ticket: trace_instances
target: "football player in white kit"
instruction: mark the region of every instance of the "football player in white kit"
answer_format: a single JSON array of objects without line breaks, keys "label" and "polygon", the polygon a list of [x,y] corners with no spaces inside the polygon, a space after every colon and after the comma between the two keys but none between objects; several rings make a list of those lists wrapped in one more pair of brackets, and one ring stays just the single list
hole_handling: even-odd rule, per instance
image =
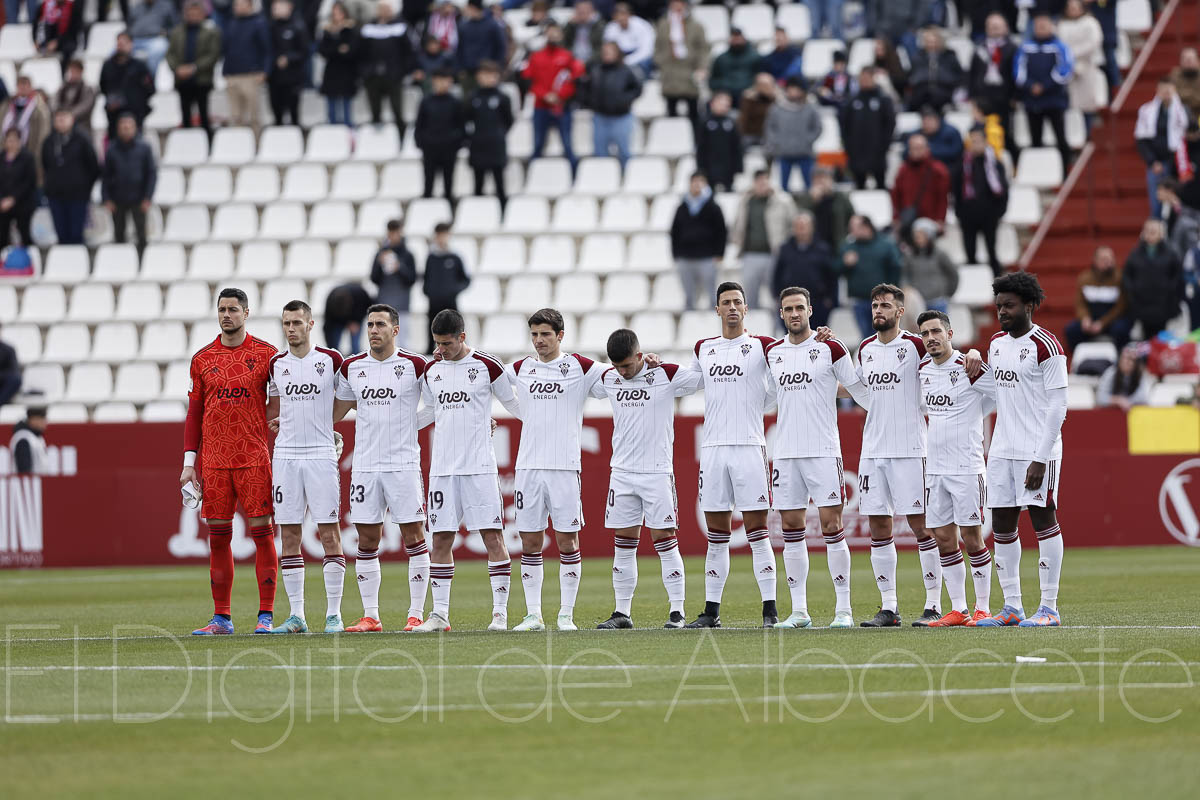
[{"label": "football player in white kit", "polygon": [[565,328],[561,313],[546,307],[529,316],[528,323],[536,358],[521,358],[507,369],[522,410],[523,421],[517,462],[515,491],[516,523],[522,540],[521,575],[528,615],[514,627],[515,631],[545,630],[541,607],[545,534],[548,522],[552,522],[560,561],[560,607],[556,626],[563,631],[578,630],[572,618],[581,576],[579,537],[584,521],[581,497],[580,440],[584,403],[606,367],[585,357],[560,350]]},{"label": "football player in white kit", "polygon": [[[996,380],[997,417],[987,465],[987,500],[991,509],[997,576],[1005,598],[1002,610],[992,617],[975,623],[980,627],[1007,626],[1035,627],[1060,625],[1057,599],[1064,547],[1056,512],[1062,453],[1061,428],[1066,416],[1067,392],[1067,364],[1065,355],[1055,336],[1032,322],[1032,314],[1046,297],[1035,276],[1027,272],[1013,272],[994,279],[993,287],[1000,330],[989,344],[989,362]],[[1019,570],[1021,547],[1017,531],[1021,508],[1026,507],[1039,544],[1040,607],[1031,618],[1024,619]]]},{"label": "football player in white kit", "polygon": [[[995,383],[991,368],[986,363],[974,379],[966,374],[964,355],[953,348],[949,316],[939,310],[926,310],[916,320],[928,355],[919,365],[923,408],[928,418],[927,494],[926,523],[937,541],[943,574],[951,603],[946,615],[927,623],[930,628],[969,625],[989,617],[992,560],[982,535],[983,512],[986,502],[984,471],[983,422],[995,407]],[[974,615],[969,615],[966,598],[966,567],[959,541],[960,532],[970,560],[976,600]]]},{"label": "football player in white kit", "polygon": [[421,355],[395,347],[401,319],[397,310],[383,303],[368,307],[366,321],[369,351],[346,358],[339,373],[334,419],[340,421],[351,408],[356,408],[355,439],[350,490],[350,519],[358,532],[358,550],[355,562],[358,586],[364,609],[362,617],[346,632],[382,632],[380,605],[381,576],[379,549],[386,517],[399,526],[408,559],[410,603],[404,630],[408,631],[421,624],[430,573],[429,549],[424,537],[425,503],[417,431],[432,422],[433,414],[428,404],[418,410],[421,399],[421,385],[427,362]]},{"label": "football player in white kit", "polygon": [[590,391],[594,397],[609,399],[613,410],[613,450],[604,524],[614,532],[614,562],[612,572],[616,608],[609,619],[599,624],[597,629],[632,629],[631,606],[638,579],[637,551],[642,524],[649,526],[653,545],[660,558],[662,578],[670,606],[666,628],[676,629],[684,627],[685,572],[676,537],[679,520],[673,467],[674,419],[674,398],[693,393],[701,386],[701,375],[669,363],[651,367],[645,361],[635,332],[620,328],[609,336],[606,349],[611,365]]},{"label": "football player in white kit", "polygon": [[282,325],[289,349],[275,355],[270,361],[268,396],[279,401],[278,435],[275,442],[272,472],[276,522],[280,525],[282,540],[280,570],[290,606],[290,617],[270,631],[278,634],[307,632],[304,604],[304,562],[301,550],[302,525],[307,508],[316,522],[324,553],[323,573],[327,597],[326,634],[343,631],[340,608],[346,568],[340,537],[340,487],[333,421],[334,397],[342,356],[335,350],[311,346],[311,332],[315,324],[308,304],[295,299],[283,306]]},{"label": "football player in white kit", "polygon": [[428,365],[421,385],[425,403],[434,409],[436,427],[433,437],[428,498],[428,517],[433,539],[430,585],[433,597],[433,610],[423,624],[413,629],[417,632],[449,631],[450,592],[454,569],[452,549],[455,536],[460,526],[480,533],[486,548],[494,611],[488,630],[506,630],[511,560],[503,539],[504,510],[491,434],[492,398],[498,399],[513,416],[521,418],[520,406],[502,362],[469,346],[466,341],[464,317],[456,310],[444,309],[435,316],[430,326],[439,359]]},{"label": "football player in white kit", "polygon": [[700,458],[699,497],[708,532],[708,547],[705,565],[705,608],[687,628],[720,627],[719,609],[730,564],[729,549],[733,509],[741,511],[752,553],[753,570],[761,593],[763,627],[772,627],[778,620],[776,608],[776,563],[770,543],[767,518],[771,503],[770,469],[767,461],[763,423],[770,377],[764,349],[775,340],[771,337],[751,335],[745,331],[746,299],[742,286],[734,281],[718,285],[716,312],[721,321],[721,335],[697,341],[689,370],[702,379],[705,393],[705,411]]},{"label": "football player in white kit", "polygon": [[836,406],[839,382],[864,409],[870,401],[870,391],[861,383],[846,345],[835,338],[820,340],[810,326],[811,296],[805,288],[791,287],[780,292],[780,313],[789,335],[768,346],[766,354],[771,376],[768,407],[778,404],[773,466],[774,505],[781,513],[784,542],[783,559],[792,601],[792,613],[776,628],[803,628],[812,625],[807,606],[808,551],[805,536],[807,507],[811,499],[816,505],[827,551],[828,567],[836,595],[835,616],[829,627],[850,628],[853,624],[850,596],[850,552],[845,540],[842,519],[845,491]]}]

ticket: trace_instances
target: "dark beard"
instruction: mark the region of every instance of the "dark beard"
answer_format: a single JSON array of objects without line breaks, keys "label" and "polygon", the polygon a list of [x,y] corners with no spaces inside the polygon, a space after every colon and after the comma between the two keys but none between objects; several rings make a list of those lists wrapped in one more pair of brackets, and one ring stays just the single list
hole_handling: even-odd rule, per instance
[{"label": "dark beard", "polygon": [[878,332],[885,332],[899,325],[899,319],[891,322],[882,322],[884,323],[876,322],[872,317],[872,328]]}]

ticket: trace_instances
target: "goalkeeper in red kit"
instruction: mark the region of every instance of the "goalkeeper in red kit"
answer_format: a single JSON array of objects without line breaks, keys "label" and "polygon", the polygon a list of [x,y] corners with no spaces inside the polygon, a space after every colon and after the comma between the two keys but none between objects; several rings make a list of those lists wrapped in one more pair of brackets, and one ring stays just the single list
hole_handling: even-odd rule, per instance
[{"label": "goalkeeper in red kit", "polygon": [[[247,295],[238,288],[225,288],[219,293],[217,311],[221,333],[212,343],[198,351],[191,360],[188,413],[186,418],[184,464],[179,484],[198,483],[202,494],[202,514],[209,527],[211,588],[215,612],[210,624],[192,632],[196,635],[233,634],[230,603],[235,564],[231,548],[232,524],[236,504],[239,499],[249,520],[249,533],[256,546],[256,570],[260,601],[255,633],[270,633],[278,567],[274,538],[271,463],[268,445],[267,420],[278,416],[279,398],[268,398],[269,365],[276,348],[246,332],[245,325],[249,313]],[[200,478],[197,482],[196,462],[199,455]]]}]

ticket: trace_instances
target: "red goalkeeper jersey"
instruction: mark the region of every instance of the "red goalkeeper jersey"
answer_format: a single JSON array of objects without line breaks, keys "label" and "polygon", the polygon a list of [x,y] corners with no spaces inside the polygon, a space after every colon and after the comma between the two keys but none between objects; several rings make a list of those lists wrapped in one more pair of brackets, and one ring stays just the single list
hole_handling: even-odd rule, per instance
[{"label": "red goalkeeper jersey", "polygon": [[223,346],[219,337],[192,357],[190,371],[189,403],[185,432],[185,450],[197,451],[205,467],[223,469],[270,465],[270,458],[265,414],[270,360],[277,350],[266,342],[247,334],[241,345],[234,347]]}]

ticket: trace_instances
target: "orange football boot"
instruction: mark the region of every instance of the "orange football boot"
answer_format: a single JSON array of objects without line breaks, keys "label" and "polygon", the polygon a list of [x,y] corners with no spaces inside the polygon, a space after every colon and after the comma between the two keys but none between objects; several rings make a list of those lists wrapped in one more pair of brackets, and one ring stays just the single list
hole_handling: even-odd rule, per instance
[{"label": "orange football boot", "polygon": [[368,617],[362,617],[354,624],[345,628],[345,632],[351,633],[370,632],[382,632],[383,630],[380,620]]}]

